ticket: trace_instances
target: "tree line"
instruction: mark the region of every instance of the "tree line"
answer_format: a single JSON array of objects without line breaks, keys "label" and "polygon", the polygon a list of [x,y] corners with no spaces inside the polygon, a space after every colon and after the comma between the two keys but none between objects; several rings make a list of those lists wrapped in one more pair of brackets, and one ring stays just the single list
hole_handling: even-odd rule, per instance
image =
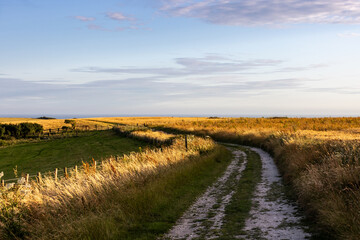
[{"label": "tree line", "polygon": [[39,136],[43,133],[43,126],[39,124],[35,123],[22,123],[18,124],[0,124],[0,138],[3,139],[7,139],[12,137],[15,138],[26,138],[30,137]]}]

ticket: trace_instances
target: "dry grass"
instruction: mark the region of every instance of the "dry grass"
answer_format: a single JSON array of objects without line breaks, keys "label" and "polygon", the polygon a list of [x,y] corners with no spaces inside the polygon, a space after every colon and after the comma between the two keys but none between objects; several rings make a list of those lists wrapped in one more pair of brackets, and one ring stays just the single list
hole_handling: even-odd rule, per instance
[{"label": "dry grass", "polygon": [[210,135],[217,140],[257,146],[265,149],[273,154],[286,182],[292,185],[300,204],[323,232],[330,234],[331,238],[344,239],[357,239],[360,234],[360,144],[360,118],[278,118],[274,119],[260,118],[239,118],[235,119],[229,118],[216,119],[196,118],[105,118],[104,121],[129,124],[139,123],[162,129],[175,129],[179,131],[190,132],[202,135]]},{"label": "dry grass", "polygon": [[[94,124],[107,122],[136,125],[144,125],[161,129],[173,129],[185,132],[191,132],[202,135],[210,135],[217,140],[233,142],[261,147],[273,154],[286,182],[292,186],[301,205],[323,231],[338,239],[357,239],[360,234],[360,164],[359,160],[360,152],[360,118],[291,118],[287,119],[247,118],[222,118],[218,119],[198,118],[147,118],[101,118],[91,119]],[[85,174],[82,180],[71,179],[66,181],[75,183],[67,187],[61,183],[54,183],[51,179],[47,180],[48,187],[37,187],[31,198],[26,197],[25,206],[29,210],[31,219],[35,219],[29,228],[36,237],[43,231],[49,236],[59,237],[54,229],[58,229],[56,216],[64,217],[73,216],[70,212],[80,208],[97,208],[98,203],[103,201],[104,193],[114,189],[123,191],[132,182],[146,181],[147,177],[164,168],[173,166],[179,161],[183,161],[207,148],[193,149],[188,152],[184,151],[183,140],[178,139],[169,147],[162,152],[158,150],[149,150],[105,163],[107,167],[100,171],[93,174]],[[134,132],[140,137],[147,138],[150,132]],[[49,219],[53,226],[47,230],[44,219]],[[53,209],[51,213],[43,211]]]},{"label": "dry grass", "polygon": [[[69,232],[77,232],[72,223],[77,222],[89,213],[108,210],[114,203],[112,197],[116,194],[132,191],[134,185],[146,183],[153,176],[161,172],[175,167],[180,163],[198,156],[203,152],[211,151],[216,146],[212,140],[195,137],[190,137],[188,142],[189,148],[186,152],[183,139],[178,138],[173,141],[172,145],[161,149],[146,149],[139,153],[133,153],[119,157],[113,157],[103,162],[101,166],[96,168],[94,164],[85,164],[76,176],[74,171],[70,172],[68,177],[55,181],[52,176],[45,177],[41,183],[32,182],[29,186],[21,185],[5,191],[1,194],[0,208],[2,211],[1,228],[3,236],[11,237],[13,235],[19,237],[26,237],[30,239],[67,239]],[[156,133],[160,137],[164,137],[164,133]],[[145,133],[147,137],[155,137]]]},{"label": "dry grass", "polygon": [[174,138],[176,136],[172,134],[167,134],[163,132],[155,131],[157,132],[149,131],[135,131],[130,134],[131,135],[135,137],[143,138],[147,138],[152,140],[156,140],[164,142]]}]

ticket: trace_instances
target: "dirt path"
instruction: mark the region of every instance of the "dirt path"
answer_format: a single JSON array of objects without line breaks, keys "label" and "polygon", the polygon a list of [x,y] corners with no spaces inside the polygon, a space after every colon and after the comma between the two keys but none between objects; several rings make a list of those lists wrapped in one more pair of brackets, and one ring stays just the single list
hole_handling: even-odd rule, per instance
[{"label": "dirt path", "polygon": [[245,169],[246,162],[245,153],[239,150],[233,150],[234,158],[224,173],[213,185],[209,187],[203,195],[189,208],[165,237],[164,239],[192,239],[196,238],[207,239],[212,239],[217,237],[217,233],[221,228],[225,214],[224,214],[226,205],[229,203],[234,192],[229,186],[235,185],[239,180],[241,176],[241,172]]},{"label": "dirt path", "polygon": [[[247,234],[238,236],[235,238],[242,239],[306,239],[311,236],[304,231],[300,223],[301,217],[297,215],[296,207],[286,200],[282,183],[277,169],[272,158],[265,152],[260,149],[254,148],[250,149],[259,154],[262,162],[262,171],[261,182],[257,185],[252,202],[252,208],[250,212],[250,217],[246,220],[245,227],[241,232],[245,232]],[[177,222],[173,228],[165,235],[163,239],[214,239],[219,238],[224,221],[225,213],[225,208],[229,204],[241,177],[243,171],[246,167],[247,162],[247,158],[245,153],[235,148],[231,148],[234,158],[222,176],[211,186],[206,191],[184,214]]]},{"label": "dirt path", "polygon": [[273,160],[269,154],[258,148],[251,148],[251,150],[259,154],[262,161],[262,178],[255,191],[252,201],[252,208],[250,212],[250,218],[246,220],[245,228],[244,229],[247,234],[246,236],[239,236],[240,239],[290,239],[295,240],[306,239],[310,238],[310,235],[304,231],[304,227],[301,223],[301,216],[299,216],[296,206],[286,199],[284,192],[284,188],[277,168]]}]

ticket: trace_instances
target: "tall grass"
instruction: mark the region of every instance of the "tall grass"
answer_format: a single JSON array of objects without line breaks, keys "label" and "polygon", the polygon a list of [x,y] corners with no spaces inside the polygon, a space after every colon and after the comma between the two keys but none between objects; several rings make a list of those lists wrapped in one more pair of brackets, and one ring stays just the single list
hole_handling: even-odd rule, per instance
[{"label": "tall grass", "polygon": [[[188,148],[186,152],[183,139],[179,138],[175,139],[170,146],[159,149],[145,149],[138,153],[134,152],[120,157],[112,157],[103,162],[101,167],[90,164],[85,164],[80,172],[71,171],[68,176],[57,181],[51,176],[43,178],[41,183],[33,182],[29,185],[17,185],[1,193],[0,209],[1,223],[0,227],[2,238],[9,238],[18,239],[22,238],[37,239],[60,239],[67,238],[67,233],[75,231],[69,223],[78,223],[82,220],[85,225],[91,223],[87,219],[98,213],[104,214],[116,205],[122,204],[123,209],[140,214],[136,209],[141,208],[141,203],[128,199],[119,198],[119,194],[130,194],[137,189],[136,186],[142,186],[159,174],[176,168],[183,163],[198,158],[200,154],[212,151],[216,145],[209,139],[190,137],[188,143]],[[132,221],[119,213],[119,217],[125,221]],[[122,199],[126,202],[117,202]]]},{"label": "tall grass", "polygon": [[136,121],[160,129],[174,130],[184,132],[189,132],[201,135],[211,135],[215,140],[233,142],[260,147],[270,152],[273,156],[286,182],[291,186],[300,204],[310,218],[315,222],[317,227],[327,236],[332,239],[357,239],[360,235],[360,152],[360,118],[277,118],[273,119],[263,118],[212,119],[200,118],[110,118],[106,120],[128,124]]},{"label": "tall grass", "polygon": [[125,125],[127,126],[121,126],[113,127],[113,130],[118,133],[124,136],[133,138],[139,140],[149,142],[158,146],[160,146],[166,144],[171,144],[171,143],[176,136],[172,134],[168,134],[160,131],[154,131],[146,127],[140,126],[141,127],[137,126]]}]

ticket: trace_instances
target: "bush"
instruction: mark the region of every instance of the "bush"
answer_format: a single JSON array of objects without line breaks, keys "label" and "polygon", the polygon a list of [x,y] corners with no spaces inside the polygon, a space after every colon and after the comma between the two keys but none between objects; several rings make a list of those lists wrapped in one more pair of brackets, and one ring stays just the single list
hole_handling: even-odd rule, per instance
[{"label": "bush", "polygon": [[5,128],[1,126],[0,127],[0,138],[2,138],[5,134]]},{"label": "bush", "polygon": [[64,122],[67,124],[71,124],[73,130],[74,128],[75,130],[76,125],[76,121],[74,120],[66,119]]},{"label": "bush", "polygon": [[39,124],[35,123],[21,123],[19,124],[0,124],[0,138],[5,139],[3,138],[8,139],[12,137],[15,138],[26,138],[36,136],[38,136],[43,133],[43,126]]}]

